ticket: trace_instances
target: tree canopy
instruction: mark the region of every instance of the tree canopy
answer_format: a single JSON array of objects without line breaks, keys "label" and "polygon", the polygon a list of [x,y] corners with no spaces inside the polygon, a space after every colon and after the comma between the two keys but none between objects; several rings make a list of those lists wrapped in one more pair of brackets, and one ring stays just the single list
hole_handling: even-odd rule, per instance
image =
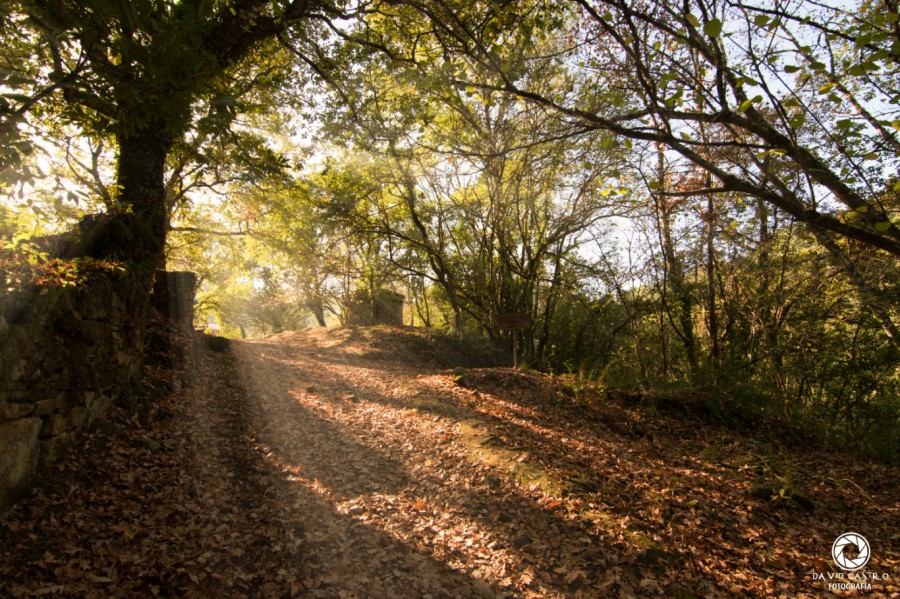
[{"label": "tree canopy", "polygon": [[[656,2],[621,0],[522,0],[474,3],[451,0],[404,0],[348,3],[321,1],[59,1],[7,2],[0,10],[0,188],[10,201],[2,216],[6,250],[25,255],[24,221],[72,220],[92,208],[106,211],[106,228],[86,253],[144,264],[146,276],[165,261],[200,272],[203,317],[232,334],[258,334],[345,318],[352,304],[388,291],[407,296],[406,322],[446,329],[508,351],[513,334],[521,335],[520,355],[532,368],[574,372],[611,386],[716,388],[725,408],[811,420],[831,431],[852,427],[898,431],[900,248],[900,91],[897,87],[900,32],[896,2],[862,0],[849,7],[801,0]],[[500,327],[501,316],[525,316],[529,326],[519,334]],[[882,430],[878,451],[895,451]]]}]

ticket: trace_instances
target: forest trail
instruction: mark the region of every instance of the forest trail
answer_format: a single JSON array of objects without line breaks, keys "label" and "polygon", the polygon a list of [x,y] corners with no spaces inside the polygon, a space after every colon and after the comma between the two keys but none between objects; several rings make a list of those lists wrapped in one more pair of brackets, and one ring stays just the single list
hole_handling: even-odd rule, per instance
[{"label": "forest trail", "polygon": [[[583,597],[830,596],[813,574],[837,571],[829,556],[833,539],[850,529],[864,534],[873,549],[867,571],[890,575],[891,581],[872,581],[874,596],[897,596],[900,558],[898,527],[898,469],[808,448],[807,444],[762,443],[734,433],[684,404],[676,412],[634,396],[585,397],[560,379],[499,368],[451,371],[444,348],[421,331],[403,328],[331,328],[231,343],[228,352],[202,351],[198,386],[158,393],[140,418],[118,407],[80,452],[56,467],[53,478],[0,517],[0,596],[377,597]],[[777,501],[764,496],[766,487],[778,495]]]}]

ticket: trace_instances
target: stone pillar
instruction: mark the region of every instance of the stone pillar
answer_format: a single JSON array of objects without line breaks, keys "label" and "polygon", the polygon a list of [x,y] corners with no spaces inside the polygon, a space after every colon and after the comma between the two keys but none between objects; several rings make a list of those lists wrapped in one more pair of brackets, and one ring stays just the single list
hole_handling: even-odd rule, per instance
[{"label": "stone pillar", "polygon": [[184,271],[158,271],[154,282],[152,303],[159,312],[168,318],[175,333],[169,339],[170,345],[183,344],[185,377],[185,385],[194,386],[197,382],[199,367],[199,358],[193,332],[193,307],[197,278],[195,273]]},{"label": "stone pillar", "polygon": [[159,271],[157,273],[153,291],[154,305],[161,313],[165,315],[182,331],[189,332],[193,330],[193,308],[194,296],[197,280],[196,273],[184,271]]}]

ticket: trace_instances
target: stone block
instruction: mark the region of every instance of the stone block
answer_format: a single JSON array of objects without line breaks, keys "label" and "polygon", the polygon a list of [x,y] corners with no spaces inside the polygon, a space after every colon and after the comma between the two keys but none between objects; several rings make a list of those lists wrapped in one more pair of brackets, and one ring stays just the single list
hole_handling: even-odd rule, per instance
[{"label": "stone block", "polygon": [[25,376],[27,367],[27,361],[23,359],[17,362],[11,369],[9,373],[8,377],[10,381],[17,381],[21,379]]},{"label": "stone block", "polygon": [[112,397],[102,394],[95,397],[85,405],[86,410],[85,415],[85,425],[89,426],[99,418],[103,417],[109,410],[113,403]]},{"label": "stone block", "polygon": [[85,426],[87,419],[87,411],[85,407],[81,406],[74,407],[68,417],[73,429],[80,430]]},{"label": "stone block", "polygon": [[21,419],[30,415],[34,412],[34,405],[29,403],[0,403],[0,421],[13,420]]},{"label": "stone block", "polygon": [[50,466],[66,454],[76,441],[77,435],[75,431],[67,431],[55,436],[48,437],[40,439],[40,457],[39,462],[42,467]]},{"label": "stone block", "polygon": [[63,398],[64,394],[59,394],[55,397],[50,399],[45,399],[34,402],[35,416],[46,416],[56,411]]},{"label": "stone block", "polygon": [[110,313],[107,306],[102,301],[98,301],[96,297],[93,296],[79,299],[83,300],[79,302],[78,311],[82,319],[89,320],[107,321],[110,317]]},{"label": "stone block", "polygon": [[0,424],[0,509],[10,504],[27,491],[39,459],[40,448],[38,438],[41,427],[41,419],[33,417],[7,422]]},{"label": "stone block", "polygon": [[43,424],[40,433],[40,438],[55,436],[73,428],[70,418],[66,415],[57,413],[53,413],[43,418]]}]

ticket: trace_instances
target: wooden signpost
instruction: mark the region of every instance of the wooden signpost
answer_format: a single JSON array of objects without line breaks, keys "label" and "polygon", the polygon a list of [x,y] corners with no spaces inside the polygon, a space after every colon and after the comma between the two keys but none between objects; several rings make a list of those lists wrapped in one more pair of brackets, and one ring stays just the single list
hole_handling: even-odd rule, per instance
[{"label": "wooden signpost", "polygon": [[513,337],[513,362],[514,368],[518,368],[517,361],[517,339],[519,330],[528,329],[531,325],[531,319],[528,314],[518,313],[511,313],[509,314],[499,314],[497,320],[498,328],[502,330],[508,330],[512,331]]}]

